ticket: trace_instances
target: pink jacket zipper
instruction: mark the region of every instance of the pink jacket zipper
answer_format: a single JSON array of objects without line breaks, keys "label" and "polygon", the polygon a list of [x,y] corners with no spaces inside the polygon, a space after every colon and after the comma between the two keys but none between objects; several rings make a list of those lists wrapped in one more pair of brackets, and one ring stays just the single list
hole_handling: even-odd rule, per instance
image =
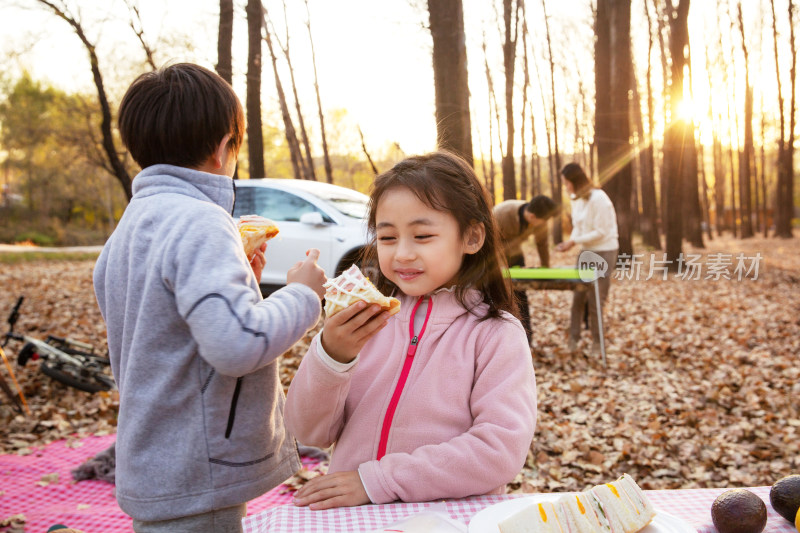
[{"label": "pink jacket zipper", "polygon": [[397,384],[388,406],[381,431],[377,455],[379,461],[385,454],[392,421],[401,395],[408,377],[410,370],[418,344],[424,333],[433,307],[432,298],[429,300],[425,318],[421,329],[418,335],[414,335],[414,321],[415,313],[425,296],[421,296],[415,305],[411,313],[409,327],[409,336],[411,339],[401,373]]}]

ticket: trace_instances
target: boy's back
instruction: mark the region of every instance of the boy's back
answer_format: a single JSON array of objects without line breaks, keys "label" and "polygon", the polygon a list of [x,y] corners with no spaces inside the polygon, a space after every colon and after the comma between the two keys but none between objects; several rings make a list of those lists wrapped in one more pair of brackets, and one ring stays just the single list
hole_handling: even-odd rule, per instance
[{"label": "boy's back", "polygon": [[233,182],[228,175],[166,164],[158,164],[146,167],[133,181],[134,195],[122,219],[100,255],[94,273],[95,292],[108,330],[109,353],[120,393],[117,444],[117,498],[122,509],[138,521],[162,521],[240,505],[281,483],[300,467],[294,439],[285,432],[282,418],[283,398],[276,359],[317,323],[320,311],[319,294],[304,283],[292,283],[263,301],[254,274],[247,261],[231,214],[234,198]]}]

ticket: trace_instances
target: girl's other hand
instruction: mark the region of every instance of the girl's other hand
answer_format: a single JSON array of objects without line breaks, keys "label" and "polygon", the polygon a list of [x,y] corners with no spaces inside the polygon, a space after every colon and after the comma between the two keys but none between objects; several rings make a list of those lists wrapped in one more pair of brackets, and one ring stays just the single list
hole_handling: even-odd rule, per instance
[{"label": "girl's other hand", "polygon": [[356,506],[371,503],[357,471],[346,471],[320,476],[312,479],[297,491],[293,501],[296,506],[307,506],[312,510],[321,510],[346,506]]},{"label": "girl's other hand", "polygon": [[374,304],[368,304],[363,301],[357,301],[331,317],[326,319],[321,337],[322,347],[329,356],[340,363],[348,363],[356,357],[368,340],[387,324],[389,312],[381,312],[381,306]]},{"label": "girl's other hand", "polygon": [[261,247],[254,252],[253,256],[250,260],[250,264],[253,271],[255,275],[257,282],[261,283],[260,282],[263,269],[266,263],[265,254],[267,243],[268,242],[264,242]]}]

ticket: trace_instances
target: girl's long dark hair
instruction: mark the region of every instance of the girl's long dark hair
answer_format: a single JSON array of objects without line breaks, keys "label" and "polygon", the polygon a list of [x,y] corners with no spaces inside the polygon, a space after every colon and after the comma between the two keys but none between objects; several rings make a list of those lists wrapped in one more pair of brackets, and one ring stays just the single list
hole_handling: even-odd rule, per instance
[{"label": "girl's long dark hair", "polygon": [[[448,152],[439,151],[405,159],[376,178],[370,195],[368,224],[373,240],[366,252],[368,261],[377,263],[377,250],[375,245],[376,211],[379,201],[387,191],[399,187],[404,187],[410,190],[425,204],[436,210],[449,213],[456,219],[462,237],[472,224],[481,223],[485,229],[485,241],[480,250],[474,254],[465,254],[462,266],[456,278],[456,298],[467,309],[466,295],[469,288],[478,289],[489,310],[484,318],[499,317],[502,310],[518,317],[517,307],[511,291],[510,281],[502,276],[502,269],[506,267],[505,260],[501,250],[499,233],[493,216],[488,194],[478,180],[472,168],[461,158]],[[374,284],[384,295],[393,292],[397,287],[378,270]]]}]

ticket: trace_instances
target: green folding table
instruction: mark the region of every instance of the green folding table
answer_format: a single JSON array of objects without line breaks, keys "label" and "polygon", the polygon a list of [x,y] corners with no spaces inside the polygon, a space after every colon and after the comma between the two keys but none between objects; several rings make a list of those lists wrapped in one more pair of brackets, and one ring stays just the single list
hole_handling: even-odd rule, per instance
[{"label": "green folding table", "polygon": [[551,290],[594,291],[600,341],[600,348],[603,365],[607,366],[603,327],[602,308],[599,291],[598,277],[594,269],[580,269],[572,267],[566,268],[536,268],[512,267],[504,271],[504,275],[512,280],[514,290]]}]

